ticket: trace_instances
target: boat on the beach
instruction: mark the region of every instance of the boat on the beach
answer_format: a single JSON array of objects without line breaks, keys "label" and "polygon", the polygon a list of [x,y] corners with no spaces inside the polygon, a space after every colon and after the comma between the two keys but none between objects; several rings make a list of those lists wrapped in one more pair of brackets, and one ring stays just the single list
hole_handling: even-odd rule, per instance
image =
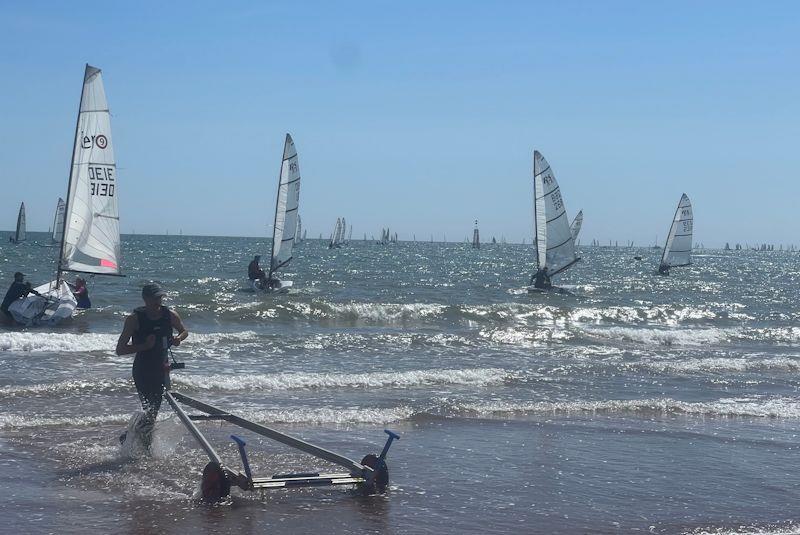
[{"label": "boat on the beach", "polygon": [[67,198],[63,212],[62,235],[59,242],[60,252],[55,280],[34,288],[40,295],[30,295],[13,303],[8,310],[16,321],[24,325],[55,324],[72,316],[78,304],[62,274],[68,272],[95,275],[120,276],[120,246],[117,177],[110,125],[110,114],[100,70],[87,64],[85,69],[71,160]]},{"label": "boat on the beach", "polygon": [[658,270],[660,274],[668,274],[670,268],[691,265],[693,224],[693,215],[692,206],[689,197],[684,193],[679,200],[664,248]]},{"label": "boat on the beach", "polygon": [[266,286],[258,279],[251,281],[255,290],[275,293],[288,291],[294,281],[280,280],[274,275],[282,268],[289,264],[293,257],[293,249],[297,233],[300,186],[300,175],[297,151],[291,136],[287,132],[279,175],[278,189],[277,193],[269,271]]},{"label": "boat on the beach", "polygon": [[580,260],[576,253],[574,241],[561,192],[551,168],[540,152],[534,151],[533,178],[534,204],[534,220],[536,243],[537,270],[531,277],[528,288],[528,292],[537,292],[551,288],[550,279],[569,268]]}]

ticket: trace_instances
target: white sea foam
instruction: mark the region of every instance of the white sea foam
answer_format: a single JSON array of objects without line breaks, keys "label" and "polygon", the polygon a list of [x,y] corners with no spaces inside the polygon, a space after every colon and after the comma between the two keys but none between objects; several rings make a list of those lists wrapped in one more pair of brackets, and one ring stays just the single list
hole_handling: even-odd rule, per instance
[{"label": "white sea foam", "polygon": [[324,317],[332,316],[357,321],[361,321],[373,323],[389,323],[430,318],[441,315],[446,309],[446,305],[418,303],[399,304],[385,303],[346,303],[342,304],[328,303],[324,308],[312,308],[309,314]]},{"label": "white sea foam", "polygon": [[[37,353],[38,352],[68,353],[79,352],[114,352],[119,334],[112,333],[85,333],[81,334],[27,331],[23,332],[0,332],[0,351]],[[256,340],[260,336],[251,330],[241,332],[199,334],[194,332],[182,347],[196,347],[246,342]]]},{"label": "white sea foam", "polygon": [[276,390],[342,388],[364,389],[377,388],[407,388],[436,385],[471,385],[483,386],[502,383],[512,375],[503,369],[491,368],[484,369],[476,368],[472,369],[420,370],[401,372],[350,374],[318,373],[290,373],[239,375],[219,374],[207,376],[188,376],[175,378],[175,383],[198,389],[209,390],[213,389],[228,390]]},{"label": "white sea foam", "polygon": [[104,380],[69,380],[52,383],[25,385],[9,385],[0,387],[0,398],[40,396],[62,396],[66,394],[75,393],[107,391],[115,391],[130,390],[132,381],[124,379],[106,379]]},{"label": "white sea foam", "polygon": [[677,373],[693,373],[712,372],[716,373],[733,372],[795,372],[800,371],[800,357],[755,357],[745,358],[735,357],[695,358],[674,361],[668,360],[651,361],[643,363],[645,367],[662,372]]},{"label": "white sea foam", "polygon": [[669,346],[676,345],[691,346],[722,343],[735,334],[737,330],[711,327],[690,329],[686,328],[675,328],[671,329],[659,328],[609,327],[605,328],[583,328],[584,332],[591,336],[606,339],[634,342],[651,345],[664,345]]},{"label": "white sea foam", "polygon": [[776,397],[763,399],[753,398],[724,398],[716,401],[702,402],[688,402],[665,398],[633,400],[573,401],[553,402],[525,402],[519,403],[498,401],[461,404],[453,406],[450,410],[467,414],[503,416],[517,414],[559,414],[582,413],[606,413],[610,414],[641,413],[682,414],[729,417],[800,418],[800,401],[794,398]]},{"label": "white sea foam", "polygon": [[78,428],[91,427],[100,425],[119,424],[125,424],[128,420],[131,414],[109,414],[98,416],[90,416],[84,415],[73,417],[41,417],[17,414],[0,414],[0,429],[23,429],[47,427],[74,427]]},{"label": "white sea foam", "polygon": [[246,418],[262,423],[305,424],[319,425],[328,424],[384,424],[406,420],[414,415],[415,411],[409,407],[373,408],[302,408],[270,409],[250,411],[239,413]]}]

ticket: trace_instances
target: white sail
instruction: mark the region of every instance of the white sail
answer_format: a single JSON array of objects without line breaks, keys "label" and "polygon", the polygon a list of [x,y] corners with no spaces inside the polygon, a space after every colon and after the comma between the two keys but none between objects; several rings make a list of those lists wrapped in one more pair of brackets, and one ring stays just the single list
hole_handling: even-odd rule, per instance
[{"label": "white sail", "polygon": [[480,242],[478,224],[477,220],[475,220],[475,227],[473,233],[472,248],[479,249],[480,247]]},{"label": "white sail", "polygon": [[297,223],[297,228],[295,236],[295,244],[298,244],[302,242],[304,238],[303,239],[302,226],[302,221],[300,216],[298,212]]},{"label": "white sail", "polygon": [[691,203],[687,195],[684,193],[679,201],[662,255],[661,264],[670,267],[685,266],[691,264],[692,235],[693,231],[693,213]]},{"label": "white sail", "polygon": [[576,254],[573,236],[570,229],[565,207],[559,188],[551,168],[540,152],[534,151],[534,220],[536,232],[537,254],[538,265],[539,269],[548,268],[547,276],[552,276],[568,268],[579,260]]},{"label": "white sail", "polygon": [[22,242],[26,240],[26,222],[25,207],[24,202],[22,202],[18,214],[18,216],[14,240],[16,244]]},{"label": "white sail", "polygon": [[287,133],[285,143],[279,178],[275,217],[273,229],[273,241],[270,268],[270,276],[280,268],[288,264],[291,260],[297,229],[300,186],[300,174],[297,153],[291,136]]},{"label": "white sail", "polygon": [[341,218],[337,218],[333,233],[332,232],[330,241],[329,248],[337,246],[339,238],[341,231],[341,224],[342,226]]},{"label": "white sail", "polygon": [[573,239],[576,243],[582,225],[583,219],[583,214],[581,209],[574,219],[570,226],[570,231]]},{"label": "white sail", "polygon": [[60,243],[63,237],[65,208],[65,204],[63,199],[59,197],[54,217],[52,239],[51,237],[53,243]]},{"label": "white sail", "polygon": [[110,126],[110,116],[100,70],[87,64],[85,74],[78,118],[66,208],[66,225],[59,264],[59,271],[68,270],[106,274],[120,274],[120,246],[117,177]]}]

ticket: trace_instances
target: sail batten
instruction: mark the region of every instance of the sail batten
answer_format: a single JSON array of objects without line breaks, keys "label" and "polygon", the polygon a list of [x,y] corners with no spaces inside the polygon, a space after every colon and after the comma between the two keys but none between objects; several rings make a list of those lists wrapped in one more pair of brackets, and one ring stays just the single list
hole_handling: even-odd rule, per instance
[{"label": "sail batten", "polygon": [[575,251],[575,240],[567,217],[565,205],[557,182],[550,166],[539,151],[535,151],[533,168],[534,178],[534,222],[538,269],[542,270],[546,268],[549,276],[560,273],[580,260]]},{"label": "sail batten", "polygon": [[116,275],[120,273],[120,247],[117,176],[110,125],[110,115],[100,69],[87,65],[85,73],[77,124],[69,186],[63,221],[62,249],[59,264],[59,270]]}]

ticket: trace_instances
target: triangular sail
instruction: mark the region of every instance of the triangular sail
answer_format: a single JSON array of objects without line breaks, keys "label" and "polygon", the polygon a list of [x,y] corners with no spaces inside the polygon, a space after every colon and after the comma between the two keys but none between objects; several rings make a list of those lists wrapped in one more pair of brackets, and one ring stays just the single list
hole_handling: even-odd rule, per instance
[{"label": "triangular sail", "polygon": [[480,242],[478,225],[478,221],[476,219],[475,221],[475,226],[473,232],[472,248],[479,249],[480,247]]},{"label": "triangular sail", "polygon": [[298,212],[297,221],[297,229],[295,235],[295,244],[298,244],[303,241],[302,225],[302,221],[300,216]]},{"label": "triangular sail", "polygon": [[341,230],[341,218],[337,218],[333,233],[332,232],[329,247],[335,247],[338,243],[339,237]]},{"label": "triangular sail", "polygon": [[576,242],[582,225],[583,219],[583,213],[581,209],[574,219],[570,226],[570,229],[573,240]]},{"label": "triangular sail", "polygon": [[54,216],[52,237],[51,238],[53,243],[60,243],[63,237],[64,226],[65,204],[63,199],[59,197],[56,209]]},{"label": "triangular sail", "polygon": [[574,240],[571,233],[563,199],[551,168],[540,152],[534,151],[534,203],[535,211],[534,220],[536,231],[538,269],[548,268],[547,276],[552,276],[566,269],[579,260],[576,254]]},{"label": "triangular sail", "polygon": [[26,240],[26,222],[25,207],[24,202],[22,202],[18,214],[18,216],[15,234],[15,241],[18,243]]},{"label": "triangular sail", "polygon": [[280,268],[291,262],[297,228],[300,187],[300,174],[297,153],[291,136],[287,132],[285,142],[279,178],[275,217],[273,228],[273,238],[270,269],[270,276]]},{"label": "triangular sail", "polygon": [[59,264],[59,271],[67,270],[116,275],[120,273],[120,246],[117,177],[110,126],[110,116],[100,69],[87,65],[85,73],[76,131],[65,217],[66,223]]},{"label": "triangular sail", "polygon": [[693,231],[693,213],[691,203],[687,195],[684,193],[679,201],[662,255],[661,264],[670,267],[685,266],[691,264],[692,235]]}]

